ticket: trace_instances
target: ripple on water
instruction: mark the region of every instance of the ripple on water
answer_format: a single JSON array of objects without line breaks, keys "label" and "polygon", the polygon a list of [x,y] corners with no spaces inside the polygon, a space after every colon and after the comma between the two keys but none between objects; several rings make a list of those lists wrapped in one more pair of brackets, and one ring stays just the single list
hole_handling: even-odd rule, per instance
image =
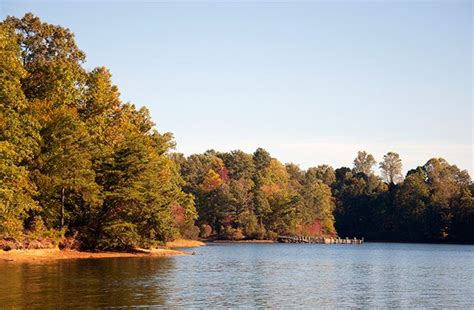
[{"label": "ripple on water", "polygon": [[111,306],[206,307],[253,307],[276,308],[299,307],[453,307],[474,308],[474,246],[446,245],[367,243],[363,245],[250,244],[217,244],[194,249],[196,256],[160,258],[119,258],[92,260],[61,261],[45,264],[0,264],[0,306],[5,307],[100,307]]}]

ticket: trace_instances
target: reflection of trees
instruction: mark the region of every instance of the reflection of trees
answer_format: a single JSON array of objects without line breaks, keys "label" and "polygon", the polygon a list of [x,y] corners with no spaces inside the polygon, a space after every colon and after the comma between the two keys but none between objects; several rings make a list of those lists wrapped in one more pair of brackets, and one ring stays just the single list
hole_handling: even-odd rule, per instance
[{"label": "reflection of trees", "polygon": [[167,288],[163,284],[165,278],[169,275],[175,264],[174,259],[164,258],[114,258],[112,259],[104,259],[64,261],[44,264],[38,264],[6,265],[0,266],[2,270],[2,280],[0,284],[0,305],[7,307],[12,306],[26,308],[65,308],[78,307],[82,308],[106,306],[111,307],[116,306],[165,305],[168,294]]}]

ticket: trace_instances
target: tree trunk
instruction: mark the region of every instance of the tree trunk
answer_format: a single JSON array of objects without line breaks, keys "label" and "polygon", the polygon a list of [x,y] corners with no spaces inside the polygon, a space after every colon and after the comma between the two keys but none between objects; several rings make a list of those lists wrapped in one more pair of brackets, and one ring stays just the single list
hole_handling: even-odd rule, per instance
[{"label": "tree trunk", "polygon": [[62,190],[61,201],[60,219],[60,229],[62,229],[64,225],[64,214],[65,196],[65,189],[63,186]]}]

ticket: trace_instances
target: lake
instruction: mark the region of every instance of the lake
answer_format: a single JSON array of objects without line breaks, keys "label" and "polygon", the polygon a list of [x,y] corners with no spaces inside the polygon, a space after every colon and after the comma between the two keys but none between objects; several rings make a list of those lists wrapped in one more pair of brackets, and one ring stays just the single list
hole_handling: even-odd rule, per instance
[{"label": "lake", "polygon": [[451,307],[474,308],[474,245],[446,245],[367,243],[360,245],[265,244],[214,244],[189,250],[197,253],[193,256],[154,258],[127,258],[68,260],[46,263],[22,264],[7,262],[0,263],[0,307],[53,308],[123,306],[146,306],[186,308],[221,307],[262,307],[266,308],[325,307],[433,307],[440,308]]}]

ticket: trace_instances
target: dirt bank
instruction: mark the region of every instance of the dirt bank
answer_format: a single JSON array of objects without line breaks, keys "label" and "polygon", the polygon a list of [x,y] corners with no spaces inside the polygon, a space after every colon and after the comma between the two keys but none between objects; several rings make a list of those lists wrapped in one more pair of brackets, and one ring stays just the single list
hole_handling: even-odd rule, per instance
[{"label": "dirt bank", "polygon": [[166,245],[167,247],[172,248],[179,248],[194,247],[198,247],[206,245],[204,244],[206,243],[196,240],[182,239],[178,239],[171,242],[167,242]]},{"label": "dirt bank", "polygon": [[71,250],[47,249],[34,249],[30,250],[16,250],[6,251],[0,250],[0,262],[4,261],[15,262],[41,262],[68,259],[91,259],[125,257],[152,257],[175,256],[189,255],[191,253],[169,249],[156,249],[150,250],[142,249],[138,249],[132,252],[90,252]]}]

